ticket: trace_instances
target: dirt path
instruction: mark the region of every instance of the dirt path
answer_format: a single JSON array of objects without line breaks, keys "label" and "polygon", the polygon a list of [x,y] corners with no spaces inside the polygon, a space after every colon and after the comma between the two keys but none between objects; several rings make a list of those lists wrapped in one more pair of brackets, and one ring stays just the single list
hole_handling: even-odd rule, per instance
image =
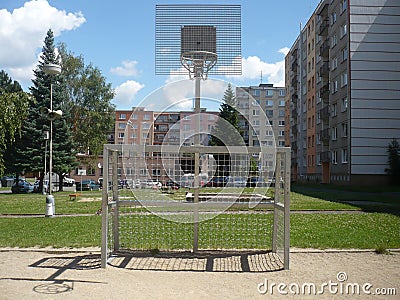
[{"label": "dirt path", "polygon": [[[366,293],[371,293],[367,299],[400,299],[400,253],[396,252],[391,255],[379,255],[372,252],[347,252],[343,251],[333,252],[294,249],[291,254],[290,270],[286,271],[263,272],[163,271],[136,270],[110,266],[106,269],[100,269],[99,249],[54,250],[32,249],[0,249],[0,281],[1,299],[95,299],[270,299],[288,297],[281,294],[297,290],[301,295],[291,295],[296,299],[309,299],[313,298],[324,299],[366,299]],[[395,288],[397,296],[378,296],[376,292],[393,293]],[[324,291],[320,296],[309,296],[309,289],[313,292],[314,285],[317,292]],[[357,293],[357,285],[360,289],[359,296],[353,296],[353,290]],[[350,291],[351,297],[345,291]]]}]

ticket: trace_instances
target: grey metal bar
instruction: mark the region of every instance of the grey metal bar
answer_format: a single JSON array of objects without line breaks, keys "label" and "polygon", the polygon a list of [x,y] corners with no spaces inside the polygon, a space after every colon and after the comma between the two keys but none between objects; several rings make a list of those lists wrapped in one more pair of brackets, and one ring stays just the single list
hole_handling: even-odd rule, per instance
[{"label": "grey metal bar", "polygon": [[107,182],[109,166],[108,161],[108,148],[104,146],[103,153],[103,178],[102,201],[102,232],[101,255],[101,268],[106,268],[107,264],[108,256],[108,192],[107,185],[104,180],[105,178]]},{"label": "grey metal bar", "polygon": [[284,206],[285,210],[284,215],[284,267],[287,271],[289,268],[290,242],[290,188],[291,180],[290,176],[291,172],[291,161],[290,148],[286,148],[284,151],[285,158],[284,162],[285,162],[284,194]]},{"label": "grey metal bar", "polygon": [[119,210],[118,183],[118,151],[113,151],[112,154],[112,167],[113,165],[112,174],[112,198],[116,203],[113,216],[113,227],[114,247],[114,251],[118,251],[119,249]]}]

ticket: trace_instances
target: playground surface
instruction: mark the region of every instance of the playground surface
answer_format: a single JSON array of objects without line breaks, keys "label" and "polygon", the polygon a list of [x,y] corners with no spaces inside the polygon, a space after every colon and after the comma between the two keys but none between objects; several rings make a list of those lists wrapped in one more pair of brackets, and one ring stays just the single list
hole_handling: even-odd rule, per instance
[{"label": "playground surface", "polygon": [[[299,299],[342,299],[366,299],[399,299],[400,291],[400,252],[394,250],[391,255],[377,254],[372,251],[354,251],[298,249],[291,249],[290,270],[264,271],[235,269],[235,264],[241,264],[232,257],[225,260],[225,266],[211,269],[203,268],[198,271],[185,269],[188,265],[185,257],[166,257],[160,254],[153,256],[116,257],[105,270],[100,268],[99,248],[73,249],[36,249],[2,248],[0,252],[0,287],[2,299],[90,299],[268,299],[282,298],[289,296]],[[215,266],[221,266],[221,256],[215,256],[207,259]],[[174,259],[181,263],[171,264],[162,264],[165,259]],[[159,269],[154,266],[170,266],[168,270]],[[195,261],[201,265],[201,260]]]}]

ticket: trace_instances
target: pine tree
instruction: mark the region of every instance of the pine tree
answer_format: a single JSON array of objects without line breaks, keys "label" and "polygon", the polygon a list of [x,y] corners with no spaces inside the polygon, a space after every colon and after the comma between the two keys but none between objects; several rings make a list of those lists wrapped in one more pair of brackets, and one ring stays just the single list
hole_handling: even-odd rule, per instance
[{"label": "pine tree", "polygon": [[[239,114],[236,108],[236,98],[230,83],[229,83],[222,99],[224,101],[221,105],[220,110],[219,117],[214,127],[211,131],[211,136],[209,145],[214,146],[245,146],[245,144],[240,131],[239,124]],[[216,176],[221,177],[229,176],[231,167],[230,164],[230,154],[214,154],[214,158],[217,163],[217,167]]]},{"label": "pine tree", "polygon": [[75,164],[75,154],[72,139],[71,126],[67,123],[68,111],[64,109],[67,105],[68,101],[65,97],[66,93],[62,75],[52,75],[46,74],[43,70],[43,65],[48,64],[61,64],[55,52],[54,39],[52,30],[48,30],[38,65],[34,71],[33,85],[30,90],[35,102],[31,105],[29,115],[24,123],[23,130],[23,137],[18,146],[16,165],[17,170],[22,170],[36,172],[43,174],[40,179],[40,188],[43,184],[45,144],[44,135],[44,131],[50,131],[50,121],[39,112],[42,107],[50,108],[50,88],[53,83],[53,110],[63,110],[63,117],[53,120],[53,172],[59,175],[60,183],[60,188],[62,191],[62,180],[65,174],[71,171]]},{"label": "pine tree", "polygon": [[236,98],[230,83],[229,83],[222,99],[225,102],[221,103],[219,117],[214,127],[211,132],[212,135],[210,140],[209,145],[213,146],[234,145],[242,145],[240,137],[241,137],[239,125],[239,114],[236,108]]}]

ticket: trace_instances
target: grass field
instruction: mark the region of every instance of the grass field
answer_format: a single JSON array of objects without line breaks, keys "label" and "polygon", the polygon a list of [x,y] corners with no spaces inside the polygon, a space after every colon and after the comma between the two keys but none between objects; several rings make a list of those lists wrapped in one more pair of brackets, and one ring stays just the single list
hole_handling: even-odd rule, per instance
[{"label": "grass field", "polygon": [[[400,202],[397,192],[385,194],[378,192],[370,192],[322,189],[308,186],[294,186],[291,195],[291,210],[300,212],[291,216],[291,246],[302,248],[358,248],[363,249],[400,248],[400,227],[399,206]],[[56,206],[56,214],[90,214],[86,216],[45,218],[45,196],[38,194],[20,195],[0,194],[0,215],[21,214],[34,214],[38,217],[18,218],[0,218],[0,247],[74,247],[100,246],[101,226],[101,217],[95,214],[101,206],[101,192],[84,192],[77,201],[69,201],[69,192],[60,192],[55,194]],[[272,214],[258,214],[252,218],[255,223],[257,218],[264,218],[265,232],[256,235],[241,232],[246,238],[236,238],[238,233],[234,228],[242,228],[244,222],[250,222],[240,214],[233,214],[228,217],[220,215],[233,224],[220,225],[226,222],[217,219],[208,221],[200,225],[200,231],[207,232],[212,238],[198,241],[202,247],[220,247],[237,248],[258,247],[263,248],[270,247],[270,230],[272,222]],[[153,216],[146,228],[153,228],[153,231],[140,233],[144,221],[139,218],[134,223],[139,233],[125,241],[136,247],[145,249],[155,244],[161,249],[168,243],[172,243],[171,247],[190,247],[191,238],[185,225],[175,228],[174,224]],[[158,241],[159,236],[156,231],[161,229],[174,231],[171,241],[162,240]],[[376,205],[348,204],[341,201],[358,201],[364,199],[369,202],[375,201]],[[349,213],[335,214],[320,213],[325,210],[349,210]],[[350,213],[359,210],[374,211],[370,213]],[[316,210],[316,212],[305,214],[302,210]],[[266,239],[258,238],[266,233]]]}]

